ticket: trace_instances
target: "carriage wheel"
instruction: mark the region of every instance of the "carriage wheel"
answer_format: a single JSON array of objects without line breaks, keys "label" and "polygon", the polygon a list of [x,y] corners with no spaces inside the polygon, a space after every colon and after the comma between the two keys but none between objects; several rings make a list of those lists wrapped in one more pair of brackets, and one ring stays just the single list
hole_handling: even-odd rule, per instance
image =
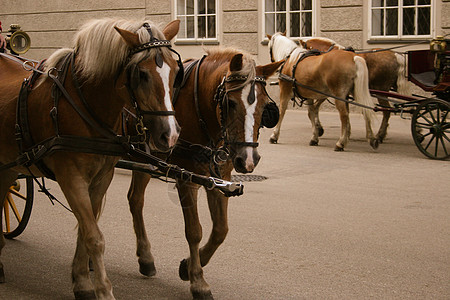
[{"label": "carriage wheel", "polygon": [[419,150],[426,156],[433,159],[446,159],[450,157],[450,117],[449,113],[450,109],[450,103],[440,99],[428,99],[418,105],[412,116],[411,130],[414,141]]},{"label": "carriage wheel", "polygon": [[3,215],[2,229],[5,237],[11,239],[21,234],[27,226],[31,213],[33,202],[34,189],[33,184],[33,179],[29,177],[22,177],[15,181],[15,183],[11,186],[9,191],[6,196]]}]

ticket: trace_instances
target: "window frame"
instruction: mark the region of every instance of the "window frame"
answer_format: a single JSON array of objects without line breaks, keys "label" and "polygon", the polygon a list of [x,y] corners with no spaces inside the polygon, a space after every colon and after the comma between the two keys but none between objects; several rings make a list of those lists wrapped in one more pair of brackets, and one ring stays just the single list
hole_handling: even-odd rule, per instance
[{"label": "window frame", "polygon": [[[219,0],[214,0],[215,4],[215,13],[213,14],[208,14],[207,11],[203,14],[198,14],[198,0],[194,0],[194,15],[193,13],[194,21],[194,38],[188,38],[186,37],[182,38],[177,35],[175,42],[179,44],[184,44],[182,43],[191,44],[217,44],[219,40],[219,24],[220,26],[219,19]],[[205,15],[206,21],[208,16],[212,16],[213,15],[215,16],[215,38],[208,38],[198,37],[198,18]],[[178,10],[178,0],[173,0],[175,19],[179,19]],[[182,17],[192,16],[185,13]],[[187,11],[186,0],[185,0],[185,11]],[[181,25],[179,30],[182,30]]]},{"label": "window frame", "polygon": [[[311,25],[312,26],[311,31],[311,36],[291,36],[290,24],[291,16],[290,4],[291,0],[285,0],[286,5],[286,9],[284,12],[286,16],[286,37],[298,38],[307,37],[312,37],[316,35],[316,26],[317,6],[318,0],[311,0],[311,12],[312,16]],[[265,1],[261,1],[261,12],[262,16],[261,20],[262,26],[262,40],[268,41],[266,34],[267,34],[266,29],[266,13],[276,14],[277,13],[276,9],[274,12],[267,12],[266,9]],[[298,12],[306,11],[299,9]],[[300,32],[302,31],[300,27]]]},{"label": "window frame", "polygon": [[[433,37],[436,29],[435,20],[436,0],[430,0],[430,5],[423,5],[417,4],[417,0],[414,5],[403,6],[403,0],[398,0],[398,4],[395,6],[388,6],[387,7],[385,3],[384,6],[374,7],[372,0],[369,1],[368,8],[368,41],[399,41],[418,40],[429,39]],[[403,32],[403,17],[404,19],[403,10],[406,7],[412,7],[416,9],[420,7],[430,7],[430,33],[427,35],[404,35]],[[372,13],[375,9],[379,9],[381,8],[385,10],[390,7],[397,8],[398,12],[397,13],[398,24],[397,25],[397,35],[391,35],[373,35],[372,17]],[[415,13],[415,30],[417,30],[417,19],[418,15]],[[386,24],[383,25],[384,32],[386,32]]]}]

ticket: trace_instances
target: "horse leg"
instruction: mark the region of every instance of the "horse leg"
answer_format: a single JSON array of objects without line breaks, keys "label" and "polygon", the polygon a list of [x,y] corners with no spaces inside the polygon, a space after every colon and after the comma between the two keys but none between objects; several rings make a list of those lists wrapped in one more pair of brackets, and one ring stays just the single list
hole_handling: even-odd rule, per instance
[{"label": "horse leg", "polygon": [[[88,279],[89,275],[88,260],[91,258],[94,270],[94,284],[95,294],[98,299],[114,299],[112,292],[112,285],[106,274],[103,258],[105,246],[104,238],[97,224],[98,204],[98,199],[102,199],[112,177],[112,171],[109,176],[104,176],[104,181],[96,185],[91,188],[84,180],[82,174],[76,174],[76,168],[71,168],[71,170],[65,169],[73,175],[71,176],[60,176],[56,175],[59,184],[78,222],[78,231],[77,246],[72,266],[73,291],[76,298],[93,297],[92,290],[92,285]],[[90,195],[94,195],[94,201],[91,202]]]},{"label": "horse leg", "polygon": [[[202,267],[206,266],[215,252],[225,239],[227,235],[228,231],[228,221],[227,217],[228,201],[228,197],[224,196],[223,194],[216,190],[207,190],[207,194],[208,204],[213,225],[211,233],[209,238],[207,242],[200,250],[200,261]],[[186,274],[186,271],[182,272]]]},{"label": "horse leg", "polygon": [[[1,256],[2,250],[5,245],[5,241],[3,233],[3,216],[4,204],[8,190],[14,181],[17,177],[17,174],[13,172],[3,172],[0,176],[1,179],[0,184],[0,258]],[[4,283],[5,281],[4,268],[2,263],[0,259],[0,283]]]},{"label": "horse leg", "polygon": [[280,82],[280,115],[279,120],[269,140],[271,144],[276,144],[278,141],[278,137],[279,139],[281,125],[290,99],[291,99],[292,95],[292,87],[283,82]]},{"label": "horse leg", "polygon": [[[388,111],[383,111],[383,118],[378,132],[376,136],[376,139],[380,142],[378,143],[383,143],[384,139],[386,138],[387,133],[387,129],[389,125],[388,121],[389,121],[390,116],[390,112]],[[382,99],[378,99],[379,104],[382,106],[391,107],[389,101]]]},{"label": "horse leg", "polygon": [[307,104],[308,106],[308,116],[310,120],[312,127],[312,137],[310,141],[310,146],[316,146],[318,145],[319,137],[323,135],[324,131],[319,119],[319,112],[320,106],[323,102],[325,99],[314,100],[310,99],[309,99]]},{"label": "horse leg", "polygon": [[348,135],[349,129],[348,131],[349,125],[349,115],[348,110],[345,103],[341,101],[336,101],[335,106],[339,113],[341,122],[341,134],[339,139],[335,146],[335,151],[344,151],[344,147],[347,145],[349,137]]},{"label": "horse leg", "polygon": [[137,247],[136,254],[138,257],[139,269],[140,273],[146,276],[154,276],[156,273],[156,269],[154,263],[154,258],[151,252],[151,246],[146,231],[143,216],[143,211],[145,190],[150,180],[151,176],[145,173],[133,171],[132,174],[132,179],[127,196],[129,202],[129,206],[133,219],[133,224],[137,242]]},{"label": "horse leg", "polygon": [[202,228],[199,220],[197,206],[197,198],[199,186],[182,180],[177,180],[177,187],[185,223],[185,234],[189,247],[190,254],[189,258],[182,260],[180,264],[179,274],[181,279],[190,281],[190,289],[194,299],[213,299],[210,288],[204,279],[203,274],[203,270],[201,265],[199,247],[202,237]]}]

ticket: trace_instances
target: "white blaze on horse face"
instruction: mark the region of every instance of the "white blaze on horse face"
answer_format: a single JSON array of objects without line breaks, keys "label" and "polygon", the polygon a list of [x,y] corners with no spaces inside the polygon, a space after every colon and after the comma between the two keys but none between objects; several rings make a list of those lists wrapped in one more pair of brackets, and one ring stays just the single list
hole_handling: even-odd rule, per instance
[{"label": "white blaze on horse face", "polygon": [[[248,103],[248,96],[251,90],[251,84],[245,86],[242,92],[242,97],[241,99],[244,104],[246,111],[245,119],[244,123],[245,137],[245,142],[253,143],[253,140],[255,119],[254,116],[256,110],[257,100],[257,96],[256,92],[257,86],[255,86],[254,93],[255,101],[251,104]],[[246,168],[252,171],[254,167],[253,156],[253,152],[254,148],[247,146],[246,149],[247,154],[246,161]]]},{"label": "white blaze on horse face", "polygon": [[[172,105],[170,91],[169,82],[169,78],[171,69],[170,69],[169,65],[164,62],[162,67],[161,68],[157,68],[157,72],[159,73],[163,83],[164,89],[164,102],[167,110],[169,111],[173,111],[173,107]],[[169,116],[167,117],[170,129],[169,147],[173,147],[177,141],[178,135],[176,127],[176,123],[175,118],[174,116]]]}]

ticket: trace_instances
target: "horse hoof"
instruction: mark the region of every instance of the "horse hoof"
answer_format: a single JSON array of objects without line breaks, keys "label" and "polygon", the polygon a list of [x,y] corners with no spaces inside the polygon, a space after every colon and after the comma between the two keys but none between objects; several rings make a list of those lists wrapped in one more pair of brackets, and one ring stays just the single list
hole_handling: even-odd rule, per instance
[{"label": "horse hoof", "polygon": [[377,139],[371,139],[370,141],[370,145],[371,145],[373,149],[377,149],[379,145],[379,140]]},{"label": "horse hoof", "polygon": [[208,293],[192,292],[193,298],[195,300],[214,300],[213,296],[212,295],[211,291],[206,292]]},{"label": "horse hoof", "polygon": [[149,277],[153,276],[156,274],[156,270],[155,265],[152,261],[151,263],[139,263],[139,270],[142,275]]},{"label": "horse hoof", "polygon": [[318,146],[318,141],[315,141],[311,140],[309,144],[311,146]]},{"label": "horse hoof", "polygon": [[318,130],[318,136],[321,137],[324,133],[324,129],[321,127],[319,127]]},{"label": "horse hoof", "polygon": [[336,145],[334,151],[339,152],[343,152],[344,150],[344,148]]},{"label": "horse hoof", "polygon": [[188,261],[185,259],[184,259],[180,262],[179,271],[179,277],[184,281],[189,281],[188,265]]},{"label": "horse hoof", "polygon": [[271,137],[269,140],[271,144],[277,144],[277,139]]},{"label": "horse hoof", "polygon": [[96,296],[94,290],[90,290],[88,291],[78,291],[74,292],[74,295],[76,300],[94,300],[98,298]]}]

